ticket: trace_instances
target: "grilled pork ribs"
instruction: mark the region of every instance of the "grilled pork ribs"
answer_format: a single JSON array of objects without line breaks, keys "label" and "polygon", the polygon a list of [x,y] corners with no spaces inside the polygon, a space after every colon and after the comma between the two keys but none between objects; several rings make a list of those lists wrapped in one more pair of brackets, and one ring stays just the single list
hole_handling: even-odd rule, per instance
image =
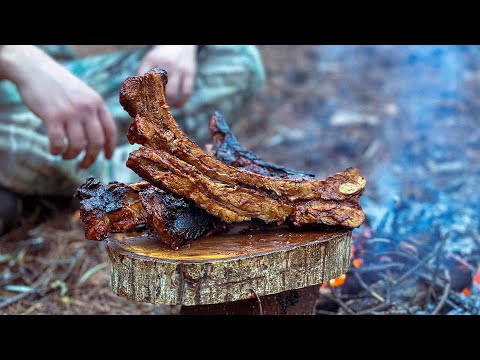
[{"label": "grilled pork ribs", "polygon": [[[268,163],[242,147],[229,129],[221,114],[216,113],[212,116],[209,126],[213,141],[211,155],[206,153],[184,134],[172,116],[165,98],[165,87],[167,83],[167,72],[162,69],[153,69],[142,76],[129,77],[125,80],[120,93],[120,103],[134,119],[127,134],[129,142],[143,145],[129,155],[126,165],[147,181],[137,184],[97,185],[102,191],[90,198],[85,195],[88,181],[76,192],[82,201],[82,219],[86,225],[86,237],[100,239],[111,231],[132,230],[134,222],[152,227],[159,233],[161,240],[176,248],[217,228],[220,222],[229,223],[259,219],[272,224],[290,223],[298,227],[313,224],[320,224],[359,227],[365,219],[359,200],[367,183],[357,168],[351,168],[332,175],[323,180],[314,179],[314,175]],[[182,236],[177,234],[175,224],[175,210],[188,209],[189,221],[180,221],[187,225]],[[157,206],[169,197],[173,197],[179,206],[170,207],[165,215],[166,206]],[[124,200],[118,201],[106,196],[110,191],[122,194]],[[103,223],[93,225],[96,218],[104,218]],[[182,219],[186,212],[179,212],[178,217]],[[117,219],[121,219],[120,224],[116,224]]]}]

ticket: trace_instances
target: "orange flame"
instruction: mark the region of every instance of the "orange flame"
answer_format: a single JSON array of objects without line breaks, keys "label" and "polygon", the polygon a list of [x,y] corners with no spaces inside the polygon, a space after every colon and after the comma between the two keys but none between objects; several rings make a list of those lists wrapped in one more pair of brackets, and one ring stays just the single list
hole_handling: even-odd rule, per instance
[{"label": "orange flame", "polygon": [[461,294],[468,296],[472,295],[471,294],[471,290],[468,288],[464,288],[461,292]]},{"label": "orange flame", "polygon": [[476,284],[477,287],[480,287],[480,266],[479,266],[476,273],[473,278],[473,283]]},{"label": "orange flame", "polygon": [[478,285],[480,285],[480,273],[476,273],[478,274],[474,275],[473,280],[474,283]]},{"label": "orange flame", "polygon": [[329,280],[329,284],[333,287],[337,287],[341,286],[345,283],[346,275],[347,274],[344,274],[334,279]]},{"label": "orange flame", "polygon": [[361,267],[364,261],[362,258],[357,258],[352,261],[353,266],[358,269],[359,268]]}]

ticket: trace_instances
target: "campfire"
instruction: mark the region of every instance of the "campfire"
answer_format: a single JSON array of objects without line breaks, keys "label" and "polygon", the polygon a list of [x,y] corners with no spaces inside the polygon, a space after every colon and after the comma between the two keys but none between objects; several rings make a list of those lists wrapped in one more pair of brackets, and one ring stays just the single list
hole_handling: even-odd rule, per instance
[{"label": "campfire", "polygon": [[324,283],[321,288],[317,309],[318,314],[332,314],[332,304],[337,313],[352,314],[448,314],[478,313],[479,307],[478,295],[480,294],[480,267],[475,268],[467,259],[445,250],[447,236],[440,240],[431,251],[414,241],[406,240],[396,244],[391,239],[372,236],[370,228],[366,227],[362,233],[354,235],[354,244],[350,269],[348,273]]},{"label": "campfire", "polygon": [[[363,143],[351,141],[348,146],[365,146],[356,160],[362,168],[367,167],[366,176],[372,180],[363,200],[367,221],[354,235],[350,269],[346,275],[323,284],[316,309],[318,314],[478,314],[480,310],[480,263],[478,202],[474,193],[479,176],[478,101],[475,94],[479,85],[476,69],[480,55],[475,48],[455,46],[378,46],[374,47],[324,47],[319,56],[322,63],[334,62],[348,68],[340,82],[351,86],[346,96],[350,103],[337,103],[336,106],[345,109],[334,111],[326,128],[346,131],[351,138],[360,139],[355,133],[371,131],[373,136]],[[340,73],[341,68],[325,71],[322,81]],[[356,153],[341,146],[335,149],[341,153]],[[341,62],[340,57],[351,60]],[[377,84],[373,93],[372,83]],[[363,86],[365,95],[360,95]]]}]

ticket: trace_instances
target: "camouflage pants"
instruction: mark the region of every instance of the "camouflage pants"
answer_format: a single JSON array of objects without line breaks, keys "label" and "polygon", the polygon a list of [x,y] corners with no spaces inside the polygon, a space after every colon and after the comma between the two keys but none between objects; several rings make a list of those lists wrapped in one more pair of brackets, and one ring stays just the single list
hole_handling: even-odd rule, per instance
[{"label": "camouflage pants", "polygon": [[[0,186],[21,194],[71,196],[79,185],[83,183],[88,176],[94,176],[106,182],[115,180],[123,182],[133,182],[139,180],[138,176],[125,166],[128,154],[138,146],[129,144],[126,140],[126,132],[132,120],[119,103],[118,97],[121,85],[126,78],[135,74],[142,59],[149,47],[129,49],[77,59],[69,46],[42,46],[49,54],[102,95],[119,129],[119,141],[112,160],[106,160],[101,152],[93,165],[88,169],[79,169],[78,164],[82,157],[83,153],[73,160],[65,161],[59,156],[54,156],[49,153],[48,139],[45,128],[40,119],[24,106],[14,84],[8,81],[0,81]],[[198,54],[198,64],[193,95],[182,108],[172,108],[172,114],[186,133],[200,145],[208,141],[208,120],[214,110],[220,110],[232,126],[252,98],[263,86],[265,78],[263,66],[257,48],[249,45],[208,45],[201,48]]]}]

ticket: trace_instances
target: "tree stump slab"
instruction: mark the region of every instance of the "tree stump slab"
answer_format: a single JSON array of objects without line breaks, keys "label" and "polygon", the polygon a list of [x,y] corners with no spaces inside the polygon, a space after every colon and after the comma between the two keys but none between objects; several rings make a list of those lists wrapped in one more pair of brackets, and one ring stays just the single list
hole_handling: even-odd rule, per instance
[{"label": "tree stump slab", "polygon": [[351,230],[293,230],[286,227],[255,227],[235,226],[228,232],[198,239],[190,244],[178,250],[172,250],[161,242],[156,235],[148,232],[140,233],[123,233],[111,234],[107,240],[107,248],[109,259],[110,284],[114,293],[129,300],[157,304],[180,305],[188,306],[225,303],[254,298],[317,285],[348,272],[351,247]]}]

